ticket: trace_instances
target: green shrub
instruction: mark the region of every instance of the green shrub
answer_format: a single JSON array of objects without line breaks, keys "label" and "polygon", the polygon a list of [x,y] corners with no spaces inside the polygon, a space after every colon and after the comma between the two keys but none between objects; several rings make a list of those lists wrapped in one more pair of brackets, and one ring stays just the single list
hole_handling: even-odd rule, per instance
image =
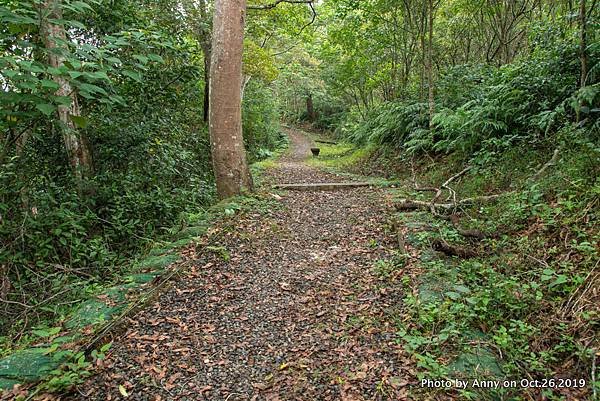
[{"label": "green shrub", "polygon": [[243,126],[244,138],[250,161],[252,162],[264,159],[270,156],[272,151],[281,146],[283,138],[279,124],[279,111],[275,96],[269,88],[263,83],[257,80],[251,80],[246,88],[243,104]]},{"label": "green shrub", "polygon": [[389,102],[381,105],[374,110],[348,137],[349,140],[355,143],[363,145],[367,143],[371,143],[381,145],[388,145],[399,148],[402,147],[409,136],[421,133],[428,125],[427,105],[422,103],[417,103],[413,104],[401,102]]}]

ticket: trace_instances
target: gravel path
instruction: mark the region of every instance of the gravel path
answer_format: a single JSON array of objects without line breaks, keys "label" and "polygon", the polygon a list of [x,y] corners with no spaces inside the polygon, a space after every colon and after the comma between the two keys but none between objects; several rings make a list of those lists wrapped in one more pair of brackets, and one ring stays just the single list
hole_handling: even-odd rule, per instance
[{"label": "gravel path", "polygon": [[[190,271],[154,303],[131,319],[126,332],[116,341],[98,373],[81,386],[70,399],[85,400],[123,399],[119,386],[126,390],[129,400],[395,400],[406,399],[408,361],[394,338],[395,325],[387,317],[397,306],[403,295],[377,277],[376,260],[390,257],[391,237],[385,234],[385,194],[379,189],[360,188],[333,192],[286,192],[278,201],[280,206],[263,213],[255,212],[242,214],[216,228],[210,238],[210,245],[222,247],[209,254],[199,255]],[[311,140],[298,131],[289,130],[291,149],[268,174],[266,182],[292,183],[342,181],[340,177],[307,166],[303,161],[310,156]]]},{"label": "gravel path", "polygon": [[311,148],[315,146],[314,142],[301,131],[293,129],[287,129],[286,132],[290,141],[289,151],[278,161],[278,167],[268,172],[265,182],[270,184],[279,183],[306,183],[329,182],[339,182],[346,181],[348,179],[331,173],[325,173],[319,170],[309,166],[304,163],[306,159],[312,157]]}]

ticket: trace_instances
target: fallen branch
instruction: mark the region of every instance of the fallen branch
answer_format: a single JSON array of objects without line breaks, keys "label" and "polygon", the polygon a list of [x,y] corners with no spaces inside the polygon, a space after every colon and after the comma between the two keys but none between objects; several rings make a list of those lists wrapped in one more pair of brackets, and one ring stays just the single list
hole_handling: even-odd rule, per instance
[{"label": "fallen branch", "polygon": [[[453,210],[460,206],[478,203],[482,203],[492,201],[504,196],[515,193],[515,191],[510,191],[497,194],[487,195],[468,198],[457,200],[456,191],[449,186],[450,183],[462,176],[472,168],[468,166],[459,172],[449,178],[438,188],[423,188],[419,187],[416,181],[416,175],[414,167],[414,163],[411,159],[412,178],[413,184],[416,191],[435,191],[435,194],[431,201],[427,202],[418,200],[408,200],[404,199],[393,205],[397,211],[429,210],[435,216],[442,219],[449,220],[460,235],[478,240],[490,238],[498,238],[501,233],[488,233],[475,229],[469,230],[461,228],[458,223],[458,217],[454,215],[440,215],[437,211],[438,209]],[[447,242],[438,240],[432,244],[438,250],[447,254],[465,257],[472,257],[472,251],[463,248],[450,246]],[[556,165],[560,153],[560,149],[555,149],[551,158],[534,174],[525,182],[535,181],[550,167]],[[451,198],[452,203],[438,202],[438,200],[442,194],[445,188],[450,194],[447,200]]]},{"label": "fallen branch", "polygon": [[430,203],[430,209],[433,215],[437,215],[436,205],[436,201],[438,200],[442,193],[444,188],[445,188],[450,192],[453,197],[454,203],[452,204],[456,205],[456,193],[449,186],[450,183],[463,175],[473,167],[469,166],[463,169],[463,170],[447,179],[441,186],[441,187],[437,189],[436,193]]},{"label": "fallen branch", "polygon": [[[491,201],[506,195],[514,193],[516,191],[510,191],[496,194],[467,198],[457,201],[455,191],[449,187],[449,184],[469,171],[472,168],[469,166],[449,178],[438,188],[419,188],[415,179],[414,167],[413,170],[413,183],[416,191],[431,191],[435,189],[436,193],[431,201],[427,202],[415,200],[404,200],[395,206],[398,211],[422,209],[428,208],[434,215],[438,215],[436,211],[437,208],[450,209],[469,204],[486,202]],[[556,165],[560,151],[559,149],[555,149],[552,158],[542,166],[543,167],[527,180],[529,182],[537,179],[550,167]],[[453,203],[436,203],[443,192],[444,187],[449,191],[453,199]]]},{"label": "fallen branch", "polygon": [[328,144],[337,145],[337,142],[330,141],[324,140],[316,140],[315,138],[314,142]]},{"label": "fallen branch", "polygon": [[421,201],[413,200],[407,200],[403,199],[399,203],[395,203],[394,206],[397,211],[410,211],[422,209],[429,209],[429,204],[430,203]]},{"label": "fallen branch", "polygon": [[463,175],[467,172],[473,167],[469,166],[468,166],[462,170],[458,173],[452,176],[445,181],[438,190],[438,192],[432,201],[433,204],[441,194],[442,190],[442,188],[448,188],[448,185],[455,180]]},{"label": "fallen branch", "polygon": [[498,198],[514,193],[514,191],[508,191],[498,194],[486,195],[482,196],[467,198],[461,200],[457,202],[456,201],[456,205],[462,205],[478,203],[483,203],[498,199]]},{"label": "fallen branch", "polygon": [[[463,206],[471,204],[488,202],[512,193],[514,191],[504,192],[505,193],[491,195],[468,198],[458,201],[450,203],[435,203],[432,205],[436,208],[450,210],[458,206]],[[431,210],[432,203],[431,202],[415,200],[408,200],[404,199],[394,205],[397,211],[423,210]]]},{"label": "fallen branch", "polygon": [[549,167],[556,165],[558,158],[560,152],[558,148],[556,149],[555,149],[552,157],[549,161],[544,164],[540,170],[536,172],[533,176],[528,179],[528,181],[534,181],[538,179]]}]

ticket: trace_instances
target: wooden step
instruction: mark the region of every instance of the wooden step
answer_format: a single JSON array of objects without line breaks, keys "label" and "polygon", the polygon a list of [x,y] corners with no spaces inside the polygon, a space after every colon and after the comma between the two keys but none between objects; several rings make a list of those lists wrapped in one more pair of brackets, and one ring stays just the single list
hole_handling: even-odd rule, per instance
[{"label": "wooden step", "polygon": [[367,187],[373,185],[366,182],[337,182],[335,183],[309,183],[287,184],[277,184],[272,187],[275,189],[293,190],[304,191],[328,191],[335,190],[348,189],[360,187]]}]

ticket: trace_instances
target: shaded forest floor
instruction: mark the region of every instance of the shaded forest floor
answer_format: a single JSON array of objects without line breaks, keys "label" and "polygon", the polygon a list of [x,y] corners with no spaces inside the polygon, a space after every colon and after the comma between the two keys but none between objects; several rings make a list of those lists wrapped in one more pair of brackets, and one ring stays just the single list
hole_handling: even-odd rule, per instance
[{"label": "shaded forest floor", "polygon": [[100,363],[97,374],[77,388],[71,399],[91,400],[120,399],[125,392],[130,400],[276,400],[280,399],[327,400],[403,399],[407,396],[409,360],[395,338],[396,326],[393,320],[403,296],[398,286],[389,286],[377,272],[378,261],[390,258],[395,245],[392,237],[385,232],[388,196],[382,188],[362,188],[331,192],[283,192],[275,194],[267,188],[276,183],[336,182],[348,179],[309,166],[304,162],[310,155],[311,140],[299,131],[289,130],[291,148],[274,167],[267,169],[263,178],[263,190],[278,200],[277,207],[238,215],[211,230],[206,245],[195,252],[193,266],[150,306],[129,320],[125,333],[115,340],[107,358]]}]

